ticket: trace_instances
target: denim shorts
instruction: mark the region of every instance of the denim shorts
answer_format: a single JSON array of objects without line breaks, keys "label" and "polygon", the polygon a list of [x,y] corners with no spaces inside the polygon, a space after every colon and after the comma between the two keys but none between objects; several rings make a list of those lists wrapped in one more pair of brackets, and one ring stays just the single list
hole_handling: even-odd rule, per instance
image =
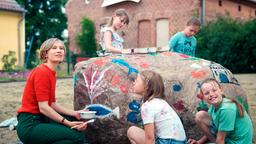
[{"label": "denim shorts", "polygon": [[186,140],[182,141],[180,140],[170,139],[156,138],[155,143],[156,144],[186,144],[187,143]]},{"label": "denim shorts", "polygon": [[218,129],[217,128],[214,124],[213,122],[210,122],[209,130],[212,135],[216,138],[217,136]]}]

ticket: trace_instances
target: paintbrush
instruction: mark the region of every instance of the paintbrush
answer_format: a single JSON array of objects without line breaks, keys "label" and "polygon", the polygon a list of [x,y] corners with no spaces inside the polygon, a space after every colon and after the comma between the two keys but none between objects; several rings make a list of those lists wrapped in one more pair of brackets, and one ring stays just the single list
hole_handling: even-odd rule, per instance
[{"label": "paintbrush", "polygon": [[[95,121],[95,119],[92,119],[85,122],[85,124],[92,123]],[[80,125],[82,125],[81,123],[80,125],[75,125],[75,126],[71,127],[71,129],[73,129],[79,127]],[[84,123],[83,123],[84,124]]]}]

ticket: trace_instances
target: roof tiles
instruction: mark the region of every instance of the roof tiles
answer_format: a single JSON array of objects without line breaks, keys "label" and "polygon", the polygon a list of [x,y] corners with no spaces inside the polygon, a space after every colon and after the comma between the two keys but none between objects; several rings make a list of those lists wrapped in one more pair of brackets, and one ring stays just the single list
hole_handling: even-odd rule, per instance
[{"label": "roof tiles", "polygon": [[15,0],[1,0],[0,3],[0,10],[12,11],[21,12],[25,12],[26,10],[19,5]]}]

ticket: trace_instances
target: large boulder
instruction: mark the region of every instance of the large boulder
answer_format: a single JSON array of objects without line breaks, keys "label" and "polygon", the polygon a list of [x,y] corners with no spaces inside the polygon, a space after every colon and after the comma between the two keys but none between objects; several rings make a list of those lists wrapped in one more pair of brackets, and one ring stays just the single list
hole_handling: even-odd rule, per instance
[{"label": "large boulder", "polygon": [[183,122],[186,131],[187,137],[191,137],[198,138],[200,134],[194,122],[194,115],[199,110],[206,109],[207,105],[202,101],[200,95],[198,95],[200,84],[200,82],[207,78],[214,78],[218,80],[224,88],[224,92],[227,97],[236,99],[243,103],[246,109],[248,110],[247,98],[245,92],[241,87],[238,81],[230,71],[219,64],[210,61],[181,54],[169,52],[164,52],[160,53],[141,54],[125,55],[114,55],[103,57],[94,58],[78,63],[75,68],[74,79],[74,109],[79,110],[85,108],[86,105],[93,104],[101,104],[113,109],[119,106],[120,110],[120,118],[112,116],[102,119],[97,119],[94,123],[89,125],[86,134],[89,140],[93,143],[102,143],[121,144],[128,143],[126,132],[127,128],[132,125],[141,125],[141,121],[139,109],[141,102],[141,97],[131,92],[132,84],[138,73],[144,70],[152,70],[159,73],[163,77],[166,90],[165,92],[168,99],[168,103],[174,108],[181,118]]}]

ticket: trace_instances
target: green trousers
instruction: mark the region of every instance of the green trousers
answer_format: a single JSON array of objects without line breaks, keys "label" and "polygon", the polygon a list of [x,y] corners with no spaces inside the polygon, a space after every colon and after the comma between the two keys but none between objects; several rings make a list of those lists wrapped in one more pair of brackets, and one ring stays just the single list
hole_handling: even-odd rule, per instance
[{"label": "green trousers", "polygon": [[[72,129],[62,124],[56,122],[43,115],[34,114],[28,113],[20,113],[18,116],[17,134],[20,140],[25,144],[77,144],[84,144],[85,142],[85,134],[74,129]],[[67,119],[73,121],[75,118],[67,116],[63,116]]]}]

